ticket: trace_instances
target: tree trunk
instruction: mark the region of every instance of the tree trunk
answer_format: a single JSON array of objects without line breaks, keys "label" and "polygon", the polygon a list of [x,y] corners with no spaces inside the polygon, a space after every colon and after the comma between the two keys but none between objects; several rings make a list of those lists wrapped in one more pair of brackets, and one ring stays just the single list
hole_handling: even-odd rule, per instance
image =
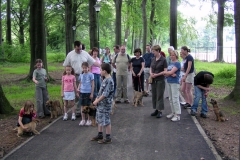
[{"label": "tree trunk", "polygon": [[[153,32],[154,24],[155,8],[155,4],[154,0],[151,0],[151,7],[150,22],[150,40],[149,44],[152,45],[153,44],[154,34]],[[143,53],[145,53],[144,51]]]},{"label": "tree trunk", "polygon": [[96,1],[90,0],[89,1],[89,26],[90,42],[90,49],[92,49],[94,47],[98,47],[97,32],[97,21],[96,12],[94,6],[95,4],[96,6]]},{"label": "tree trunk", "polygon": [[175,0],[171,0],[170,5],[170,46],[173,46],[176,50],[177,48],[177,1]]},{"label": "tree trunk", "polygon": [[72,23],[72,0],[64,0],[65,8],[65,33],[66,49],[66,55],[73,49],[73,45],[72,30],[72,26],[73,28]]},{"label": "tree trunk", "polygon": [[121,45],[121,12],[122,4],[122,0],[114,0],[115,4],[116,14],[115,26],[116,24],[115,33],[115,39],[116,37],[115,41],[116,46],[117,45]]},{"label": "tree trunk", "polygon": [[142,53],[146,53],[147,36],[147,21],[146,10],[146,6],[147,0],[142,0],[141,6],[142,10],[143,27],[143,37],[142,41],[143,39],[142,44],[143,48]]},{"label": "tree trunk", "polygon": [[129,32],[129,26],[128,24],[125,30],[124,40],[123,45],[127,46],[125,45],[127,45],[127,41],[129,34],[130,30]]},{"label": "tree trunk", "polygon": [[2,18],[1,14],[2,16],[1,8],[2,0],[0,0],[0,61],[3,61],[4,59],[4,54],[2,45],[3,43],[2,38],[3,40],[2,33]]},{"label": "tree trunk", "polygon": [[29,74],[27,79],[30,80],[32,79],[32,75],[35,68],[34,69],[36,59],[42,59],[44,68],[45,68],[48,73],[47,65],[46,54],[46,35],[45,31],[44,14],[44,0],[31,0],[30,5],[30,37],[31,57],[31,61]]},{"label": "tree trunk", "polygon": [[[7,25],[6,38],[6,42],[11,45],[12,44],[11,31],[11,0],[7,0]],[[12,54],[10,53],[9,53],[10,55]]]},{"label": "tree trunk", "polygon": [[234,99],[232,100],[239,101],[240,97],[240,55],[239,57],[240,53],[240,1],[238,0],[234,0],[234,11],[235,27],[235,32],[236,48],[236,78],[235,85],[233,90],[227,98]]},{"label": "tree trunk", "polygon": [[0,85],[0,114],[6,114],[11,113],[14,109],[10,104],[6,97],[5,96],[4,92],[3,92],[1,84]]},{"label": "tree trunk", "polygon": [[134,36],[135,38],[135,34],[134,25],[132,25],[132,43],[131,52],[132,54],[134,49],[135,43],[134,38],[135,40]]},{"label": "tree trunk", "polygon": [[19,43],[23,45],[24,45],[24,21],[23,8],[22,3],[20,3],[19,14]]},{"label": "tree trunk", "polygon": [[73,41],[72,41],[73,43],[76,39],[76,33],[77,25],[76,27],[77,20],[77,16],[76,18],[77,12],[78,7],[77,0],[73,0],[73,7],[72,11],[73,15],[71,16],[73,16],[72,20],[72,24],[73,28],[72,29]]},{"label": "tree trunk", "polygon": [[223,35],[224,19],[224,7],[226,0],[217,0],[218,6],[218,13],[217,28],[217,61],[224,61],[223,58]]}]

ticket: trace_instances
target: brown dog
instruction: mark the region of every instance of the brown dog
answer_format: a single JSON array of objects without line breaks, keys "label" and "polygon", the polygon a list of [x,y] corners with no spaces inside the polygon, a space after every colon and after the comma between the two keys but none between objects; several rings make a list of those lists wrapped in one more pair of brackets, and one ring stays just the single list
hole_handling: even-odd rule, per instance
[{"label": "brown dog", "polygon": [[96,105],[95,107],[92,103],[89,107],[90,111],[89,110],[89,115],[91,118],[92,122],[92,126],[96,126]]},{"label": "brown dog", "polygon": [[56,118],[63,113],[63,111],[61,107],[60,102],[59,100],[55,100],[55,101],[48,100],[46,103],[46,107],[48,108],[51,113],[51,119]]},{"label": "brown dog", "polygon": [[143,104],[142,98],[143,100],[143,94],[145,93],[142,92],[134,91],[133,104],[132,105],[136,107],[137,107],[139,103],[141,106],[145,106]]},{"label": "brown dog", "polygon": [[221,110],[220,112],[220,110],[216,101],[217,100],[211,99],[210,103],[213,105],[213,110],[216,116],[216,121],[223,122],[227,120],[224,116],[222,112]]},{"label": "brown dog", "polygon": [[[40,121],[37,119],[32,120],[30,123],[26,124],[23,124],[25,125],[23,126],[28,128],[27,131],[28,132],[33,132],[35,134],[40,134],[36,129],[36,127],[39,123]],[[15,131],[17,128],[18,131],[17,136],[19,137],[24,133],[22,132],[27,132],[20,126],[14,129]]]}]

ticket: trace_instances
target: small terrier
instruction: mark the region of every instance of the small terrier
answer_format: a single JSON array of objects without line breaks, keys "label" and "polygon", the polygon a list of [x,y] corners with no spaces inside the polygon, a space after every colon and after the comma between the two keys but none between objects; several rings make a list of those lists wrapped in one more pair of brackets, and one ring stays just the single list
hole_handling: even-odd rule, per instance
[{"label": "small terrier", "polygon": [[223,122],[227,120],[229,120],[225,118],[223,112],[222,114],[222,110],[221,112],[220,110],[216,101],[217,100],[211,99],[210,103],[213,105],[213,110],[216,116],[216,121]]}]

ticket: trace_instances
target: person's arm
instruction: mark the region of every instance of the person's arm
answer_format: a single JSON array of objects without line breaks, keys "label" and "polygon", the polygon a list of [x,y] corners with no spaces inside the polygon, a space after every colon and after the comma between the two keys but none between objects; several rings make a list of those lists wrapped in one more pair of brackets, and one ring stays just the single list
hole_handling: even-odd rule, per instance
[{"label": "person's arm", "polygon": [[191,69],[192,63],[192,61],[188,61],[188,67],[185,73],[183,78],[181,79],[185,82],[187,76]]},{"label": "person's arm", "polygon": [[131,61],[130,66],[130,71],[131,71],[133,76],[135,77],[136,75],[133,70],[133,63]]},{"label": "person's arm", "polygon": [[145,64],[144,60],[141,64],[141,69],[139,73],[138,74],[139,78],[144,70]]},{"label": "person's arm", "polygon": [[74,76],[74,82],[73,83],[75,92],[77,97],[79,97],[79,94],[76,83],[76,78]]},{"label": "person's arm", "polygon": [[64,97],[64,81],[62,76],[62,80],[61,91],[61,97]]},{"label": "person's arm", "polygon": [[34,69],[32,81],[36,84],[38,84],[38,81],[36,79],[36,71]]},{"label": "person's arm", "polygon": [[174,74],[175,74],[175,73],[178,69],[178,68],[174,66],[171,71],[168,71],[164,72],[165,77],[166,76],[170,76]]},{"label": "person's arm", "polygon": [[210,88],[209,87],[210,85],[207,85],[207,87],[205,87],[201,85],[197,85],[197,87],[204,90],[208,92],[209,90],[210,92]]},{"label": "person's arm", "polygon": [[94,78],[91,82],[91,87],[92,85],[91,89],[91,93],[90,98],[92,99],[93,98],[94,88]]},{"label": "person's arm", "polygon": [[21,128],[25,129],[23,130],[29,129],[23,125],[22,120],[23,117],[21,117],[19,116],[18,122]]},{"label": "person's arm", "polygon": [[78,93],[80,94],[81,82],[80,80],[78,87],[77,88]]}]

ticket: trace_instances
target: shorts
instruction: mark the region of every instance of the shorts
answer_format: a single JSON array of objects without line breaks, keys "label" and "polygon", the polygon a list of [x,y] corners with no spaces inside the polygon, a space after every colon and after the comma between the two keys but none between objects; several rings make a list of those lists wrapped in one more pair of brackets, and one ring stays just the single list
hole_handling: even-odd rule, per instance
[{"label": "shorts", "polygon": [[194,82],[194,78],[195,74],[193,73],[189,73],[186,78],[185,83],[189,83],[193,84]]},{"label": "shorts", "polygon": [[150,68],[144,68],[144,79],[148,79],[150,76]]},{"label": "shorts", "polygon": [[102,126],[106,126],[111,124],[110,116],[110,112],[99,111],[97,108],[96,119],[96,121],[98,125]]},{"label": "shorts", "polygon": [[80,93],[79,101],[78,105],[81,106],[90,106],[91,102],[90,95],[92,94],[88,93]]},{"label": "shorts", "polygon": [[64,92],[64,95],[63,100],[74,100],[75,98],[75,92],[73,91],[71,92]]}]

